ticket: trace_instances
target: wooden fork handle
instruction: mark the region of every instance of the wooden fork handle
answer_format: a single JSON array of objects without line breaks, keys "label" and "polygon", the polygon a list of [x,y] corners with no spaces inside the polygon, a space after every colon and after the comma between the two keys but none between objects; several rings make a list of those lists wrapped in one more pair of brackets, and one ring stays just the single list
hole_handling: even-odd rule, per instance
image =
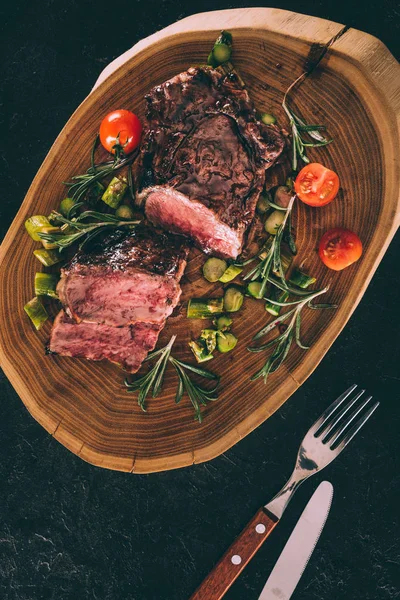
[{"label": "wooden fork handle", "polygon": [[252,519],[223,556],[189,600],[220,600],[224,595],[272,531],[278,522],[266,513],[265,509],[261,508]]}]

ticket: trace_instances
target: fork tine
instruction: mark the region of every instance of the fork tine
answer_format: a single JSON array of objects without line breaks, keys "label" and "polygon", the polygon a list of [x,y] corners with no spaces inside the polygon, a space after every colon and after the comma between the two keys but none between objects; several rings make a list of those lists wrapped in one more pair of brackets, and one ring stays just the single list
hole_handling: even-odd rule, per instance
[{"label": "fork tine", "polygon": [[324,425],[329,418],[335,411],[349,396],[356,388],[358,384],[353,384],[350,388],[341,394],[322,414],[312,426],[309,431],[317,431],[320,427]]},{"label": "fork tine", "polygon": [[350,426],[354,421],[355,419],[369,403],[373,396],[368,396],[349,416],[341,426],[334,436],[330,441],[329,444],[331,448],[345,432]]},{"label": "fork tine", "polygon": [[350,409],[361,397],[364,394],[365,390],[361,390],[360,392],[356,394],[354,398],[347,402],[339,412],[332,422],[327,425],[318,433],[318,437],[323,435],[322,442],[325,443],[327,442],[332,432],[336,426],[343,418]]},{"label": "fork tine", "polygon": [[358,421],[354,424],[340,443],[336,449],[339,452],[345,448],[351,441],[371,416],[378,407],[381,402],[378,401],[370,407]]}]

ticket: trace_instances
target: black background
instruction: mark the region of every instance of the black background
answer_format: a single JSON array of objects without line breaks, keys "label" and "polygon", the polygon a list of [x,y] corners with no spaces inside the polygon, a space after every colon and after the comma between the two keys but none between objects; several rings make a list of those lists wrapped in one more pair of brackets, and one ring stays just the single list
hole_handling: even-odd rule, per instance
[{"label": "black background", "polygon": [[[186,600],[255,511],[277,491],[289,474],[302,435],[324,406],[355,380],[382,401],[380,409],[354,443],[322,475],[314,477],[300,489],[279,526],[225,598],[229,600],[255,600],[308,498],[324,476],[334,483],[335,495],[329,520],[294,597],[303,600],[386,600],[400,597],[399,491],[400,481],[398,320],[399,316],[399,236],[392,243],[354,315],[315,373],[268,421],[224,455],[211,462],[176,471],[143,476],[107,471],[88,465],[61,446],[31,418],[3,374],[1,379],[0,458],[0,597],[5,600]],[[85,98],[104,66],[143,37],[183,17],[201,11],[245,6],[245,3],[136,0],[114,2],[6,0],[0,9],[1,51],[0,95],[1,99],[1,234],[5,234],[52,142],[78,104]],[[399,23],[396,0],[347,2],[302,0],[274,3],[278,7],[331,19],[368,32],[380,38],[395,55],[398,51]]]}]

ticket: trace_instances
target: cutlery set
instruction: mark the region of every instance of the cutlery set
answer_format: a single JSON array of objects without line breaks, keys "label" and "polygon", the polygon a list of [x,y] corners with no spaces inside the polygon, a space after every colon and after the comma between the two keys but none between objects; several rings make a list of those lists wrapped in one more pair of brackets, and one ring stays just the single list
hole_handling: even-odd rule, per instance
[{"label": "cutlery set", "polygon": [[[356,383],[338,397],[322,414],[307,432],[300,446],[294,470],[288,481],[269,503],[261,507],[189,600],[220,600],[237,578],[279,522],[293,494],[304,481],[324,468],[337,457],[356,435],[379,406],[379,402],[372,402],[372,396],[364,396],[365,390],[358,391]],[[322,482],[306,507],[289,539],[258,600],[289,600],[313,551],[328,515],[333,493],[332,485],[328,482]]]}]

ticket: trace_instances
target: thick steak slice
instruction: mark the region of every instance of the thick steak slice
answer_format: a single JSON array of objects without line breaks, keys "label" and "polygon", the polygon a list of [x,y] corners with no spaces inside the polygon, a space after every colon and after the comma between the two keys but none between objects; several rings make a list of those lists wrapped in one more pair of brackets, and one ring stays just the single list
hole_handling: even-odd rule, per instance
[{"label": "thick steak slice", "polygon": [[283,151],[284,139],[277,127],[264,125],[257,120],[255,110],[246,90],[242,88],[235,74],[227,75],[211,68],[195,67],[152,89],[146,97],[147,102],[146,123],[139,159],[135,168],[140,203],[144,203],[146,215],[151,222],[173,232],[191,237],[203,251],[226,257],[236,257],[242,249],[245,233],[254,216],[257,201],[265,181],[265,171]]},{"label": "thick steak slice", "polygon": [[155,325],[143,323],[121,327],[112,327],[105,325],[93,323],[76,323],[62,310],[57,316],[52,328],[49,346],[50,352],[66,356],[84,358],[97,361],[106,359],[121,366],[127,371],[131,373],[138,371],[142,362],[150,351],[155,347],[162,325]]},{"label": "thick steak slice", "polygon": [[123,229],[115,230],[104,236],[95,238],[88,250],[78,252],[69,264],[62,271],[62,275],[57,289],[60,299],[69,315],[77,322],[97,323],[118,327],[139,322],[153,323],[161,325],[171,313],[178,302],[181,294],[179,282],[186,265],[187,250],[181,237],[169,235],[162,231],[156,232],[152,227],[138,226],[135,230]]}]

